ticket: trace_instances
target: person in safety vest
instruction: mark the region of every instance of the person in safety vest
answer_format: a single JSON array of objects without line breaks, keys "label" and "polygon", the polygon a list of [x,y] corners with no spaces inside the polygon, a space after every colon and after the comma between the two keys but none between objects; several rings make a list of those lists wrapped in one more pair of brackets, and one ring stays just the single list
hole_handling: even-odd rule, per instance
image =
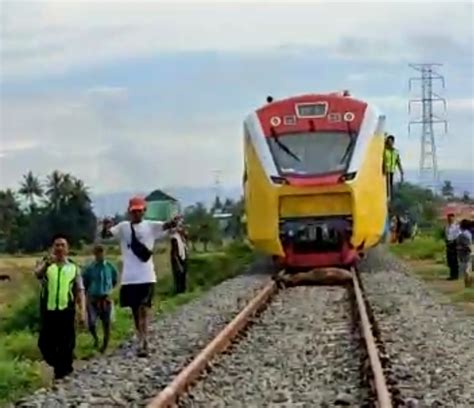
[{"label": "person in safety vest", "polygon": [[171,233],[171,251],[170,249],[171,265],[174,279],[175,289],[175,294],[184,293],[186,289],[187,260],[186,236],[182,225],[182,221],[180,218],[177,228],[173,229]]},{"label": "person in safety vest", "polygon": [[104,247],[98,243],[94,248],[95,261],[85,267],[82,275],[87,299],[87,317],[89,330],[94,340],[94,347],[98,348],[99,341],[96,330],[96,322],[98,317],[102,322],[104,336],[102,345],[100,349],[101,354],[106,351],[110,336],[110,330],[111,316],[113,304],[110,295],[117,283],[118,272],[114,265],[104,258]]},{"label": "person in safety vest", "polygon": [[386,139],[383,160],[383,172],[386,177],[387,183],[387,195],[389,199],[392,197],[393,189],[393,184],[394,176],[397,166],[400,173],[401,181],[402,183],[404,179],[404,174],[401,162],[400,155],[398,151],[394,146],[395,141],[395,137],[393,135],[389,135]]},{"label": "person in safety vest", "polygon": [[73,363],[75,343],[75,323],[76,303],[79,307],[79,320],[84,326],[86,321],[86,308],[83,284],[79,267],[67,258],[68,252],[68,242],[64,235],[58,234],[53,238],[52,257],[48,257],[38,264],[35,270],[36,277],[42,281],[40,300],[41,327],[39,335],[38,346],[46,363],[54,368],[55,379],[60,379],[70,374],[73,370]]},{"label": "person in safety vest", "polygon": [[176,220],[174,219],[169,222],[152,221],[143,219],[146,208],[146,201],[140,197],[134,197],[129,200],[128,212],[130,220],[121,222],[113,226],[111,220],[104,220],[101,241],[106,242],[112,239],[119,241],[120,245],[123,263],[120,292],[120,307],[129,307],[132,311],[138,340],[137,355],[142,358],[148,356],[148,343],[147,339],[149,312],[152,305],[156,280],[154,264],[152,255],[155,241],[165,238],[170,230],[176,227]]}]

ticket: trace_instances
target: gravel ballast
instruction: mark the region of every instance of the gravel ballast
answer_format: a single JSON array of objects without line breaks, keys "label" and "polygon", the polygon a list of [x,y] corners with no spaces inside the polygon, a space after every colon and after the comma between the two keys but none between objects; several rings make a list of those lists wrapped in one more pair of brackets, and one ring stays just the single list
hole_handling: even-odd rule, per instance
[{"label": "gravel ballast", "polygon": [[265,265],[260,262],[250,269],[248,273],[227,281],[215,287],[201,297],[181,307],[174,313],[167,315],[153,323],[150,328],[150,352],[148,358],[137,358],[135,352],[135,345],[131,340],[110,355],[95,359],[73,373],[69,378],[59,382],[51,389],[42,389],[29,397],[18,402],[15,406],[51,408],[58,407],[143,407],[156,393],[167,385],[174,377],[238,312],[257,292],[269,277]]},{"label": "gravel ballast", "polygon": [[365,394],[362,388],[360,371],[361,355],[360,340],[354,327],[348,290],[340,287],[295,287],[278,293],[270,304],[255,321],[244,335],[229,352],[215,360],[209,373],[191,389],[189,394],[180,401],[179,407],[206,407],[210,408],[225,407],[330,407],[340,405],[356,407],[362,407]]},{"label": "gravel ballast", "polygon": [[381,333],[403,401],[401,406],[418,407],[474,407],[474,319],[458,308],[445,302],[441,296],[429,290],[424,283],[409,274],[407,266],[390,254],[383,248],[378,248],[371,252],[368,259],[360,266],[362,281]]}]

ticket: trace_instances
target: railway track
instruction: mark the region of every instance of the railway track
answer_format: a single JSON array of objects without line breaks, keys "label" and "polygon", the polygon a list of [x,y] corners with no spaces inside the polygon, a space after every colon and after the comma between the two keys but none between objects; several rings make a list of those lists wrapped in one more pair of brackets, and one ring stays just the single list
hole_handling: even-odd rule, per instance
[{"label": "railway track", "polygon": [[[297,406],[304,407],[345,405],[354,407],[375,406],[382,408],[391,408],[395,400],[389,389],[382,364],[387,364],[387,359],[383,354],[381,359],[376,330],[374,337],[373,321],[361,288],[357,272],[353,271],[353,284],[350,288],[311,286],[278,289],[273,281],[269,282],[211,342],[148,404],[148,408],[180,407],[275,406]],[[226,354],[218,359],[214,358],[221,353]]]}]

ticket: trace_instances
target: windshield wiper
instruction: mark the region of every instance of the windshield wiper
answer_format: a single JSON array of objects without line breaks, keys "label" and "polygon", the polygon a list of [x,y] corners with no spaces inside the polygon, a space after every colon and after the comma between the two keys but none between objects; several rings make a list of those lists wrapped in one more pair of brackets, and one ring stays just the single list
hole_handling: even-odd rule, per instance
[{"label": "windshield wiper", "polygon": [[271,128],[271,136],[272,138],[280,148],[282,150],[290,156],[299,162],[301,162],[301,159],[296,155],[283,143],[279,140],[279,136],[276,133],[274,129],[275,128]]},{"label": "windshield wiper", "polygon": [[343,156],[340,161],[340,164],[344,163],[352,152],[353,148],[354,148],[356,140],[356,136],[350,126],[349,122],[347,121],[346,120],[347,129],[350,139],[350,141],[345,151]]}]

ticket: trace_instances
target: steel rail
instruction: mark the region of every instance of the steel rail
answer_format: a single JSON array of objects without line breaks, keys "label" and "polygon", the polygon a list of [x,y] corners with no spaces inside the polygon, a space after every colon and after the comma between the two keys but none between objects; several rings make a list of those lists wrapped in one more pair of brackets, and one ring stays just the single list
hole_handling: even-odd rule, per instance
[{"label": "steel rail", "polygon": [[183,369],[166,388],[164,388],[147,406],[147,408],[169,408],[175,406],[179,396],[190,386],[193,381],[197,379],[213,357],[227,348],[240,331],[248,325],[251,317],[263,307],[278,290],[275,282],[270,280],[264,287],[247,305],[192,361],[192,362]]},{"label": "steel rail", "polygon": [[371,326],[360,287],[357,274],[355,270],[352,270],[353,285],[359,312],[360,322],[373,375],[374,376],[375,390],[379,408],[392,408],[391,396],[387,386],[381,362],[380,361],[376,344],[372,333]]}]

